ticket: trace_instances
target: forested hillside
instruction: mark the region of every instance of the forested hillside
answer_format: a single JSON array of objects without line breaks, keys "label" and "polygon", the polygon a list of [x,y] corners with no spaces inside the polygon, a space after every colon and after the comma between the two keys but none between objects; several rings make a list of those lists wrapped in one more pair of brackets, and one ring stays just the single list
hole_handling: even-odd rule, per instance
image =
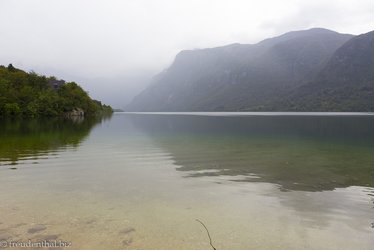
[{"label": "forested hillside", "polygon": [[80,109],[87,115],[93,115],[112,111],[111,107],[102,104],[98,101],[91,99],[87,93],[75,82],[71,82],[57,81],[55,77],[48,77],[37,74],[33,72],[28,73],[14,67],[11,63],[8,67],[0,66],[0,116],[59,116],[67,114],[75,109]]}]

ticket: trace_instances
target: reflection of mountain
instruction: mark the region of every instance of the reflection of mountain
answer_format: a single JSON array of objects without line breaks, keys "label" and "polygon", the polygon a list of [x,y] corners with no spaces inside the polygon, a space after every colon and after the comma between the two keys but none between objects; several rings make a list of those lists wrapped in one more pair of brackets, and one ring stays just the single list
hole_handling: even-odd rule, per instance
[{"label": "reflection of mountain", "polygon": [[87,137],[94,125],[101,121],[99,118],[88,118],[80,120],[53,118],[49,118],[47,119],[34,119],[30,120],[20,119],[14,119],[4,120],[0,122],[0,162],[15,164],[20,160],[25,159],[36,159],[42,156],[64,147],[77,147],[84,138]]},{"label": "reflection of mountain", "polygon": [[302,116],[242,117],[173,116],[165,115],[132,115],[131,119],[137,127],[144,130],[153,140],[170,153],[179,171],[187,171],[189,177],[216,175],[238,176],[245,181],[267,182],[279,184],[282,189],[315,191],[330,190],[339,187],[356,186],[369,186],[374,187],[374,158],[372,151],[374,144],[374,117],[365,116],[355,117],[315,117]]}]

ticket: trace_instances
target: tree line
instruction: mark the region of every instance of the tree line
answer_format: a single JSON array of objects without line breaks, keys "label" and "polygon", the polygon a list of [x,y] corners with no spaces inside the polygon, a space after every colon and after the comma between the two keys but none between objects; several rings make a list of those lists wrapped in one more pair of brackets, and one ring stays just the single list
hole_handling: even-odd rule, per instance
[{"label": "tree line", "polygon": [[54,77],[47,77],[43,75],[39,75],[34,72],[26,72],[16,68],[11,63],[6,67],[0,65],[0,116],[61,116],[77,108],[82,109],[86,115],[94,115],[104,113],[111,113],[112,109],[110,106],[103,104],[99,101],[91,99],[86,91],[85,91],[75,82],[65,82],[56,88],[52,84],[58,80]]}]

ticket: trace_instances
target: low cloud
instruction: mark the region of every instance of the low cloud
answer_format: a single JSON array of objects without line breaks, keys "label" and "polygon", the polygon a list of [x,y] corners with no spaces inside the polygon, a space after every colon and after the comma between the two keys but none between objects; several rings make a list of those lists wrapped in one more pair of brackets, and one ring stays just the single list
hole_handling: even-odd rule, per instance
[{"label": "low cloud", "polygon": [[[161,0],[157,1],[141,0],[136,1],[124,0],[32,0],[0,0],[0,64],[12,63],[18,67],[46,74],[52,74],[68,80],[82,80],[81,84],[94,96],[100,99],[103,92],[98,90],[97,79],[108,79],[105,85],[107,90],[104,99],[110,103],[121,103],[121,97],[118,97],[118,89],[124,91],[143,88],[144,79],[167,67],[172,61],[176,53],[183,49],[189,49],[219,46],[231,43],[253,43],[292,30],[305,29],[313,27],[324,27],[346,33],[360,34],[371,30],[374,22],[374,2],[370,0],[350,1],[337,0],[327,1],[314,1],[288,0],[283,1],[267,0],[258,1],[238,0],[209,0],[205,1],[195,0],[183,1]],[[113,93],[113,101],[110,100],[110,93]]]}]

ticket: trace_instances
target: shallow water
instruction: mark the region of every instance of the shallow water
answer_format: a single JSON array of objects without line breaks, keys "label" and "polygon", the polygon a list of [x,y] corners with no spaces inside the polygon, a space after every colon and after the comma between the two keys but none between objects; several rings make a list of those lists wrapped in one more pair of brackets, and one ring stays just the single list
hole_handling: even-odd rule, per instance
[{"label": "shallow water", "polygon": [[374,116],[361,114],[253,114],[228,115],[223,113],[195,114],[135,114],[115,113],[111,119],[75,121],[47,120],[9,120],[0,122],[0,240],[38,241],[43,239],[68,241],[72,243],[71,249],[211,249],[205,228],[195,220],[200,219],[208,228],[216,249],[374,249],[374,229],[370,226],[374,219]]}]

